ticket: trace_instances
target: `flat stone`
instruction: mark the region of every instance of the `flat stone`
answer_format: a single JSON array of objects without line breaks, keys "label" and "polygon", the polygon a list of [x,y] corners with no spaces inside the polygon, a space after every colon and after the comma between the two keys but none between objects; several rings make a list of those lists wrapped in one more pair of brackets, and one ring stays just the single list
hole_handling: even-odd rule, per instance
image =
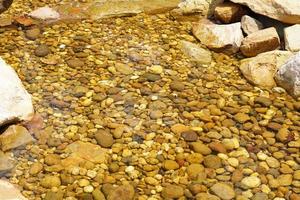
[{"label": "flat stone", "polygon": [[0,199],[3,200],[27,200],[15,186],[7,181],[3,180],[0,180]]},{"label": "flat stone", "polygon": [[197,163],[193,163],[191,164],[187,167],[186,171],[188,175],[191,180],[197,179],[199,174],[205,171],[205,167],[204,169],[203,165]]},{"label": "flat stone", "polygon": [[1,148],[4,152],[5,151],[16,148],[20,146],[22,146],[34,141],[34,139],[25,127],[18,125],[12,125],[2,134],[0,136],[0,140]]},{"label": "flat stone", "polygon": [[300,51],[300,37],[299,39],[300,32],[300,24],[296,24],[296,25],[291,26],[284,29],[285,48],[285,49],[291,51],[296,52]]},{"label": "flat stone", "polygon": [[177,162],[172,160],[166,160],[163,164],[164,168],[167,170],[175,170],[179,168],[179,166]]},{"label": "flat stone", "polygon": [[182,50],[185,54],[185,55],[189,57],[190,60],[197,63],[198,64],[210,64],[212,60],[211,52],[209,50],[202,48],[198,45],[187,41],[181,41],[182,46]]},{"label": "flat stone", "polygon": [[54,9],[47,6],[43,7],[41,7],[35,10],[30,13],[29,12],[29,17],[30,16],[37,19],[46,20],[56,20],[60,18],[60,14],[55,10]]},{"label": "flat stone", "polygon": [[203,155],[207,155],[211,154],[212,150],[206,145],[201,142],[193,142],[192,141],[191,146],[193,150],[194,151]]},{"label": "flat stone", "polygon": [[26,30],[25,34],[26,38],[30,39],[31,40],[35,40],[40,36],[41,32],[42,31],[38,28],[34,28]]},{"label": "flat stone", "polygon": [[135,194],[135,190],[133,186],[129,184],[125,184],[125,185],[120,186],[115,189],[112,189],[110,193],[108,194],[107,199],[108,200],[131,200],[133,199]]},{"label": "flat stone", "polygon": [[249,115],[248,115],[244,113],[237,113],[234,117],[235,120],[240,123],[244,123],[249,120],[250,120],[250,119]]},{"label": "flat stone", "polygon": [[40,57],[44,57],[46,56],[51,52],[49,47],[47,45],[43,44],[40,45],[36,48],[34,52],[36,56]]},{"label": "flat stone", "polygon": [[257,188],[259,185],[260,187],[261,181],[258,177],[254,176],[249,176],[244,178],[243,178],[241,182],[246,188]]},{"label": "flat stone", "polygon": [[223,3],[224,0],[185,0],[178,4],[178,6],[179,10],[183,12],[183,14],[187,14],[198,13],[203,16],[212,16],[217,5],[221,3]]},{"label": "flat stone", "polygon": [[59,187],[61,185],[61,181],[59,177],[58,176],[46,175],[43,179],[42,178],[40,183],[41,185],[42,186],[46,188]]},{"label": "flat stone", "polygon": [[174,199],[179,198],[183,196],[184,196],[184,191],[182,187],[175,185],[168,184],[165,188],[164,186],[162,193],[161,193],[163,198],[170,199]]},{"label": "flat stone", "polygon": [[222,162],[220,158],[217,156],[213,155],[209,155],[205,157],[203,163],[207,168],[209,168],[216,169],[221,167],[222,166]]},{"label": "flat stone", "polygon": [[112,134],[108,133],[107,132],[103,130],[99,130],[96,134],[95,132],[95,138],[97,142],[101,147],[108,148],[112,146],[114,142],[114,140]]},{"label": "flat stone", "polygon": [[208,47],[208,48],[217,52],[222,52],[228,54],[232,54],[237,52],[238,51],[243,39],[243,34],[241,29],[241,25],[240,23],[236,23],[225,25],[221,25],[215,24],[210,21],[206,20],[201,20],[201,21],[194,25],[193,28],[193,33],[197,39],[198,38],[201,42],[201,43]]},{"label": "flat stone", "polygon": [[246,14],[246,8],[245,8],[239,4],[237,4],[230,2],[223,2],[225,3],[218,4],[215,9],[214,12],[214,14],[215,18],[226,24],[238,22],[241,20],[242,16]]},{"label": "flat stone", "polygon": [[259,21],[254,18],[251,17],[247,15],[244,15],[241,19],[241,26],[243,30],[246,34],[247,35],[251,34],[260,30],[263,29],[263,24]]},{"label": "flat stone", "polygon": [[187,131],[183,132],[182,131],[181,136],[185,141],[189,142],[193,142],[197,140],[198,138],[198,136],[196,132],[191,130]]},{"label": "flat stone", "polygon": [[282,186],[289,186],[291,185],[293,180],[293,176],[290,174],[283,174],[277,177],[277,179],[278,183]]},{"label": "flat stone", "polygon": [[222,199],[227,200],[233,199],[235,196],[235,192],[232,186],[229,185],[225,183],[220,183],[222,182],[214,184],[211,188],[210,188],[214,194],[218,196]]},{"label": "flat stone", "polygon": [[264,52],[271,51],[277,49],[280,45],[280,40],[277,32],[275,28],[271,27],[272,28],[263,29],[252,33],[245,37],[240,48],[240,49],[243,54],[244,55],[248,57],[252,57]]},{"label": "flat stone", "polygon": [[106,156],[107,151],[99,146],[88,142],[77,141],[68,145],[65,150],[66,153],[70,153],[71,155],[69,156],[73,157],[78,158],[79,161],[83,159],[84,160],[89,161],[95,163],[105,163],[105,162],[107,158],[107,154]]},{"label": "flat stone", "polygon": [[30,120],[34,112],[31,97],[25,89],[21,81],[15,71],[10,66],[5,63],[5,61],[0,58],[0,83],[1,81],[0,88],[0,103],[1,101],[0,110],[0,126],[11,122],[17,120]]},{"label": "flat stone", "polygon": [[268,52],[260,54],[255,57],[242,60],[239,68],[246,79],[251,83],[258,86],[267,88],[271,88],[276,86],[276,83],[274,77],[278,68],[284,64],[293,54],[291,53],[292,52],[275,50],[275,51]]},{"label": "flat stone", "polygon": [[299,53],[289,59],[285,64],[280,67],[276,74],[276,81],[280,87],[284,88],[285,90],[289,92],[289,94],[295,97],[299,97],[300,95],[300,51]]}]

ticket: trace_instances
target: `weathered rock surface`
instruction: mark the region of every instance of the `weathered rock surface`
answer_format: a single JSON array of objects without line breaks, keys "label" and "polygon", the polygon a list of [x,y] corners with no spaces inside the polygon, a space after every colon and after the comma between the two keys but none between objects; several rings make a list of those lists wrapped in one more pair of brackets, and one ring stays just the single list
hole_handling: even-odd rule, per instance
[{"label": "weathered rock surface", "polygon": [[81,161],[84,160],[89,161],[95,163],[104,163],[106,160],[106,150],[101,148],[100,146],[87,142],[77,141],[67,146],[66,150],[66,153],[70,153],[71,154],[70,156],[74,163],[65,161],[64,159],[63,165],[72,164],[76,164],[77,161]]},{"label": "weathered rock surface", "polygon": [[20,146],[25,145],[33,141],[34,141],[34,139],[28,131],[27,129],[22,126],[16,125],[12,125],[2,134],[0,136],[0,142],[1,148],[4,152],[5,151],[16,148]]},{"label": "weathered rock surface", "polygon": [[262,87],[266,87],[268,88],[276,86],[276,83],[274,79],[274,76],[278,68],[284,64],[293,54],[291,53],[292,52],[275,50],[275,51],[268,52],[260,54],[255,57],[241,60],[240,69],[246,79],[253,84]]},{"label": "weathered rock surface", "polygon": [[37,19],[44,20],[58,20],[60,18],[60,14],[55,10],[54,9],[47,6],[43,7],[42,7],[35,10],[30,13],[29,12],[29,17],[30,16]]},{"label": "weathered rock surface", "polygon": [[223,2],[225,0],[184,0],[186,1],[182,1],[179,5],[178,3],[179,10],[181,10],[183,14],[199,13],[204,16],[211,16],[213,13],[217,5]]},{"label": "weathered rock surface", "polygon": [[223,52],[227,54],[231,54],[236,53],[239,49],[240,46],[243,39],[243,34],[241,29],[241,25],[240,23],[236,23],[227,25],[218,25],[211,22],[207,20],[201,20],[200,22],[194,25],[193,29],[193,33],[201,42],[203,44],[209,48],[218,52]]},{"label": "weathered rock surface", "polygon": [[296,24],[296,25],[291,26],[284,29],[285,48],[287,50],[291,51],[296,52],[300,51],[300,24]]},{"label": "weathered rock surface", "polygon": [[[3,173],[9,172],[10,170],[14,168],[15,164],[14,160],[7,154],[1,151],[0,152],[0,174]],[[0,186],[0,191],[1,191],[1,187]],[[0,198],[1,196],[1,192],[0,193]]]},{"label": "weathered rock surface", "polygon": [[27,200],[20,192],[15,186],[7,181],[3,180],[0,180],[0,199],[3,200]]},{"label": "weathered rock surface", "polygon": [[280,40],[275,28],[268,28],[253,33],[247,36],[242,42],[240,49],[243,54],[244,55],[248,57],[256,56],[257,55],[264,52],[271,51],[277,49],[280,45]]},{"label": "weathered rock surface", "polygon": [[252,1],[246,0],[231,0],[232,2],[242,4],[247,6],[253,11],[259,14],[264,15],[269,17],[286,23],[295,24],[300,23],[300,9],[299,2],[296,0],[283,0],[285,1],[279,0],[250,0]]},{"label": "weathered rock surface", "polygon": [[0,103],[1,101],[0,110],[0,126],[15,120],[30,120],[34,112],[31,97],[27,92],[22,84],[22,83],[15,71],[0,58],[0,83],[1,81],[0,88]]},{"label": "weathered rock surface", "polygon": [[241,26],[244,32],[248,35],[252,33],[256,32],[262,29],[263,29],[263,24],[259,21],[247,15],[244,15],[241,19]]},{"label": "weathered rock surface", "polygon": [[300,51],[299,53],[291,58],[282,66],[281,66],[276,74],[276,82],[277,80],[278,85],[287,90],[291,95],[295,97],[299,97],[300,95]]},{"label": "weathered rock surface", "polygon": [[246,14],[246,12],[247,12],[245,8],[239,4],[237,4],[230,2],[226,2],[216,6],[214,13],[215,18],[219,20],[224,23],[228,24],[231,23],[238,22],[241,20],[242,16]]},{"label": "weathered rock surface", "polygon": [[202,48],[198,45],[187,41],[183,41],[181,42],[182,46],[182,51],[189,57],[191,61],[195,62],[198,64],[207,64],[211,63],[212,59],[211,57],[211,53],[209,50]]}]

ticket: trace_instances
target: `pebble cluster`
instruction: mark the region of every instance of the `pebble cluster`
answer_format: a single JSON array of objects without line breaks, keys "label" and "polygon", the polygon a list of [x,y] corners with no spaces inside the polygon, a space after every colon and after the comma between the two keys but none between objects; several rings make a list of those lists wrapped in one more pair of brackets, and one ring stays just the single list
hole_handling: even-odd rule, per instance
[{"label": "pebble cluster", "polygon": [[198,43],[191,33],[191,24],[187,22],[176,22],[166,14],[153,16],[141,14],[133,17],[105,19],[96,21],[87,20],[70,23],[61,23],[45,27],[32,27],[28,30],[7,29],[1,33],[1,43],[0,56],[15,68],[27,89],[32,95],[36,111],[44,121],[44,128],[39,131],[34,131],[35,143],[16,151],[17,167],[9,176],[10,181],[22,187],[22,193],[30,200],[55,200],[96,199],[122,200],[137,199],[141,200],[172,199],[214,199],[295,200],[300,200],[300,171],[299,162],[300,136],[300,103],[276,87],[272,92],[251,86],[242,76],[238,70],[239,60],[225,55],[213,53],[213,61],[208,65],[198,65],[192,62],[182,53],[181,40]]}]

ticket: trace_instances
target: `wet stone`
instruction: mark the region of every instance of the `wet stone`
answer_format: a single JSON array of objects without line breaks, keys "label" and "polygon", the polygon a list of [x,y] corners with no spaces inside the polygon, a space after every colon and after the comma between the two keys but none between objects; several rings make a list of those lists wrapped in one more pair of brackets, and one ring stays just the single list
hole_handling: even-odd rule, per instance
[{"label": "wet stone", "polygon": [[102,130],[98,131],[95,135],[95,138],[97,142],[101,147],[108,148],[112,146],[114,142],[113,136],[109,133],[105,132],[107,131]]},{"label": "wet stone", "polygon": [[33,29],[29,29],[25,31],[25,35],[28,39],[32,40],[36,40],[40,35],[41,34],[41,30],[38,28],[31,28]]},{"label": "wet stone", "polygon": [[229,200],[234,198],[235,197],[235,193],[232,187],[227,184],[223,183],[217,183],[210,188],[214,194],[215,194],[221,198],[225,200]]},{"label": "wet stone", "polygon": [[35,49],[35,50],[34,52],[36,56],[40,57],[44,57],[48,55],[48,53],[49,55],[51,51],[50,49],[47,45],[43,44],[39,46]]},{"label": "wet stone", "polygon": [[186,141],[189,142],[193,142],[197,140],[198,138],[198,136],[196,132],[191,130],[187,131],[185,131],[181,133],[181,137]]},{"label": "wet stone", "polygon": [[216,169],[221,167],[222,165],[221,159],[217,156],[213,155],[209,155],[205,157],[203,163],[207,168],[211,168]]},{"label": "wet stone", "polygon": [[184,196],[184,191],[182,187],[176,185],[172,185],[170,184],[165,187],[164,188],[162,192],[162,197],[166,199],[172,199],[179,198],[183,196]]}]

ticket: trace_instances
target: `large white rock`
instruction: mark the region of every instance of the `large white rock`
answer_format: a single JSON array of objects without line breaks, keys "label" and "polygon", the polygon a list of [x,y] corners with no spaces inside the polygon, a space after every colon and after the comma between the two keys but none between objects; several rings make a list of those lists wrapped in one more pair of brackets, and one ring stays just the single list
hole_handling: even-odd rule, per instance
[{"label": "large white rock", "polygon": [[269,17],[286,23],[295,24],[300,23],[300,5],[299,0],[231,0],[232,2],[242,4],[247,6],[253,11],[259,14],[264,15]]},{"label": "large white rock", "polygon": [[0,199],[3,200],[27,200],[27,198],[25,198],[15,186],[7,181],[3,180],[0,179]]},{"label": "large white rock", "polygon": [[47,6],[43,7],[41,7],[35,10],[30,13],[29,12],[29,17],[30,16],[37,19],[46,20],[58,20],[60,18],[60,14],[55,10],[54,9]]},{"label": "large white rock", "polygon": [[23,86],[21,81],[15,71],[10,66],[6,64],[4,60],[0,58],[0,88],[0,126],[9,122],[16,119],[21,120],[30,120],[34,112],[31,97],[27,92]]},{"label": "large white rock", "polygon": [[241,28],[241,22],[225,25],[221,25],[215,24],[210,21],[206,20],[201,20],[201,21],[193,26],[193,33],[197,39],[198,38],[201,42],[201,43],[208,47],[208,48],[218,52],[222,52],[228,54],[232,54],[238,52],[240,46],[244,37]]},{"label": "large white rock", "polygon": [[292,96],[296,97],[300,97],[300,52],[297,53],[297,54],[288,60],[285,64],[280,67],[276,74],[276,80],[279,86],[280,86],[288,91]]},{"label": "large white rock", "polygon": [[202,14],[204,16],[211,16],[213,13],[215,8],[218,4],[223,3],[224,0],[183,0],[178,6],[181,11],[185,14],[198,13]]},{"label": "large white rock", "polygon": [[278,68],[284,64],[289,58],[293,56],[293,53],[292,53],[288,51],[284,51],[274,50],[276,51],[272,51],[260,54],[255,57],[244,59],[242,60],[240,65],[240,69],[245,78],[251,83],[258,86],[265,88],[271,88],[276,86],[276,83],[274,77]]},{"label": "large white rock", "polygon": [[296,52],[300,51],[300,24],[296,24],[296,25],[291,26],[284,29],[285,46],[286,50],[287,50],[291,51]]}]

